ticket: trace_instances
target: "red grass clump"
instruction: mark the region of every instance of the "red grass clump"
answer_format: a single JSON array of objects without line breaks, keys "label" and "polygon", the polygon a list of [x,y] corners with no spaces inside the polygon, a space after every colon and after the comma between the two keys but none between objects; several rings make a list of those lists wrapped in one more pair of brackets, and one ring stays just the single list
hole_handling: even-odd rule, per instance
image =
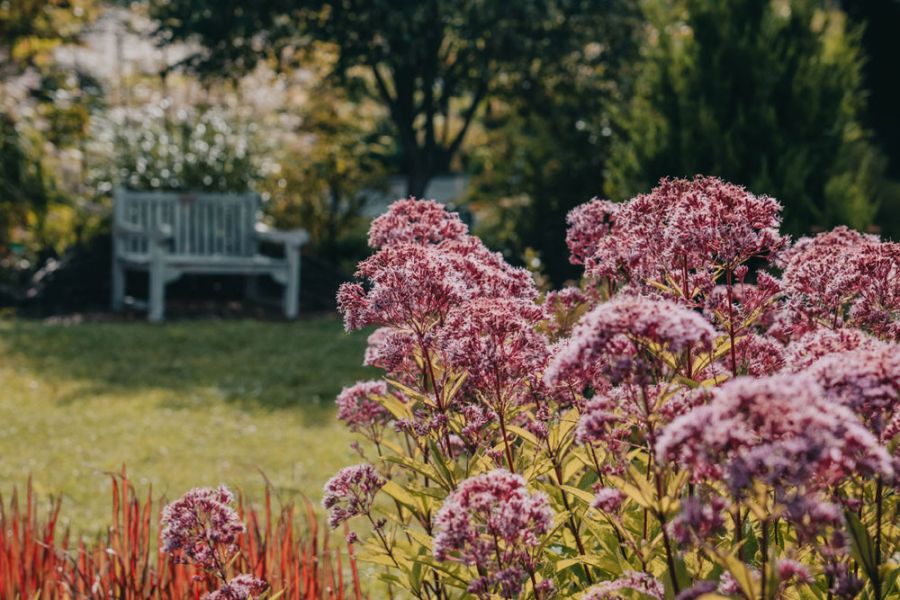
[{"label": "red grass clump", "polygon": [[[0,597],[7,599],[64,600],[79,598],[115,598],[123,600],[200,600],[206,593],[216,590],[220,582],[189,565],[177,564],[162,549],[157,526],[161,502],[154,512],[151,491],[144,500],[136,494],[123,469],[122,473],[112,476],[112,526],[94,542],[73,541],[68,531],[59,527],[60,499],[54,500],[45,518],[39,517],[30,480],[24,503],[15,490],[8,504],[0,496]],[[273,511],[269,489],[261,512],[240,502],[238,510],[246,529],[238,541],[239,551],[232,567],[236,573],[248,573],[265,580],[270,586],[269,596],[285,600],[359,600],[363,598],[352,547],[330,549],[327,532],[321,532],[311,505],[306,501],[302,511],[292,504],[283,505],[278,512]]]}]

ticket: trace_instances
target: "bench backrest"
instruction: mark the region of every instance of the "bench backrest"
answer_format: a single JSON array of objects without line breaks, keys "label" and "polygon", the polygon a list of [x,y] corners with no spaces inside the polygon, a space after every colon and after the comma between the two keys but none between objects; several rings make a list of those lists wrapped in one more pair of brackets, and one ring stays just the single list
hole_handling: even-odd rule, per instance
[{"label": "bench backrest", "polygon": [[[146,230],[155,230],[164,224],[170,226],[172,233],[172,252],[176,254],[202,256],[222,255],[227,256],[250,256],[256,253],[257,247],[254,231],[260,199],[253,193],[235,194],[217,193],[141,192],[118,189],[114,198],[114,223],[136,226]],[[142,254],[149,252],[147,239],[128,238],[117,242],[120,246],[119,252]]]}]

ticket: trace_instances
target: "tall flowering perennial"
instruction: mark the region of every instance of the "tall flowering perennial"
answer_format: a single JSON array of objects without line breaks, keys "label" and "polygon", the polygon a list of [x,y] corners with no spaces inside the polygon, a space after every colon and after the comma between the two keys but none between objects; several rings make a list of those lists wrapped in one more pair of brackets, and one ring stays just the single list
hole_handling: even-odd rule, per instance
[{"label": "tall flowering perennial", "polygon": [[655,189],[619,205],[597,199],[570,212],[567,240],[572,262],[586,267],[579,285],[540,294],[529,272],[512,266],[470,234],[459,219],[436,202],[401,200],[373,223],[369,241],[376,253],[358,266],[357,281],[341,287],[338,300],[348,330],[375,325],[363,360],[385,376],[344,390],[338,398],[338,417],[352,430],[376,443],[372,463],[345,468],[325,486],[325,501],[334,527],[355,518],[368,522],[357,551],[377,567],[386,584],[420,600],[479,598],[631,598],[681,600],[719,596],[758,600],[811,597],[888,599],[900,594],[895,572],[900,546],[896,517],[900,508],[900,286],[897,245],[842,228],[794,243],[779,232],[779,202],[712,177],[662,180]]},{"label": "tall flowering perennial", "polygon": [[250,575],[242,574],[229,579],[228,567],[232,557],[237,550],[237,539],[245,530],[238,513],[231,507],[235,497],[226,487],[218,488],[195,488],[164,508],[162,514],[162,531],[163,551],[174,554],[175,560],[192,564],[211,573],[224,583],[220,589],[207,595],[206,600],[246,600],[263,594],[268,587],[268,583]]}]

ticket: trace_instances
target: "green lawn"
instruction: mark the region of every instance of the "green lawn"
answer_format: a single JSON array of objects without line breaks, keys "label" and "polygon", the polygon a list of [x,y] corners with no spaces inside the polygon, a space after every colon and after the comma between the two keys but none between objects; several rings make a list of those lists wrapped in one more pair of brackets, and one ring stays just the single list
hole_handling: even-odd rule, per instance
[{"label": "green lawn", "polygon": [[90,533],[101,530],[109,520],[109,481],[105,473],[126,464],[131,478],[144,485],[152,483],[155,496],[173,498],[192,486],[224,483],[259,499],[263,488],[263,471],[284,499],[303,493],[318,503],[322,485],[337,469],[360,459],[349,447],[352,437],[336,423],[332,400],[342,386],[373,374],[361,366],[366,334],[345,335],[337,318],[290,323],[241,321],[197,321],[155,325],[140,323],[94,323],[55,325],[33,322],[15,322],[0,324],[0,491],[6,496],[15,484],[22,488],[30,474],[39,494],[63,494],[63,515],[77,532]]}]

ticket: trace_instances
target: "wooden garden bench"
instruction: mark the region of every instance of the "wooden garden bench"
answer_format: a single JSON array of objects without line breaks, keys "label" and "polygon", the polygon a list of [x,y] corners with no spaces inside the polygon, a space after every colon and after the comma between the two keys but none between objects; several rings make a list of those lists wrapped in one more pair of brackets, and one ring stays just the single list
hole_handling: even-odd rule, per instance
[{"label": "wooden garden bench", "polygon": [[[125,270],[140,270],[149,272],[149,321],[162,321],[165,314],[165,286],[185,274],[233,274],[249,276],[248,291],[255,286],[255,276],[267,274],[284,286],[283,308],[285,316],[290,319],[297,317],[300,283],[300,248],[309,239],[305,230],[281,231],[271,230],[258,221],[259,197],[254,193],[234,194],[211,193],[140,192],[117,189],[114,196],[113,225],[112,305],[114,311],[122,308],[125,297]],[[273,258],[259,253],[258,244],[261,240],[284,245],[284,258]]]}]

